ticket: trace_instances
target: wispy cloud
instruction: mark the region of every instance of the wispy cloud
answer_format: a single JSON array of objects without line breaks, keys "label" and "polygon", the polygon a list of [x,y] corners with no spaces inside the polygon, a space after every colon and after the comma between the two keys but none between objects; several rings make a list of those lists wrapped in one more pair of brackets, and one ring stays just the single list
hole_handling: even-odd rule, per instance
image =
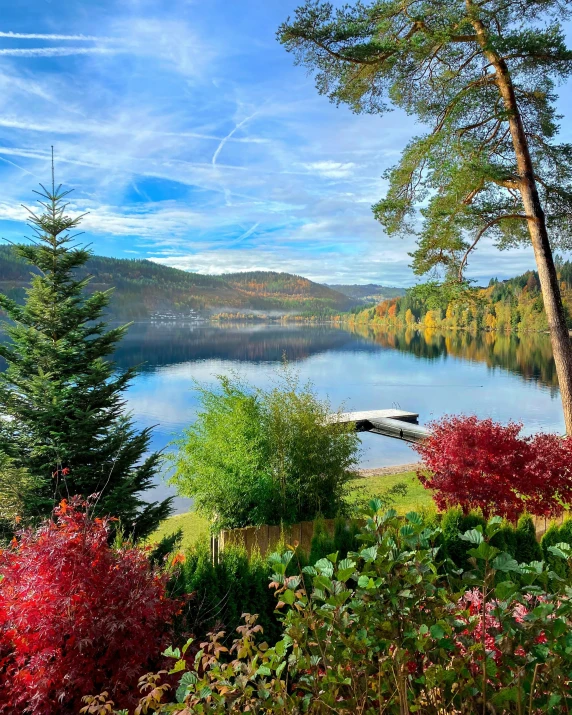
[{"label": "wispy cloud", "polygon": [[328,178],[337,179],[350,177],[353,173],[357,166],[354,162],[349,162],[343,163],[330,160],[307,163],[303,165],[307,170]]},{"label": "wispy cloud", "polygon": [[115,54],[126,51],[118,47],[113,48],[109,47],[104,47],[94,46],[92,47],[48,47],[26,48],[0,48],[0,56],[25,57],[62,57],[76,55],[102,55]]},{"label": "wispy cloud", "polygon": [[90,35],[78,34],[53,34],[31,33],[23,33],[7,31],[0,31],[0,38],[45,40],[56,41],[64,41],[68,40],[73,41],[107,41],[111,39],[103,37]]},{"label": "wispy cloud", "polygon": [[[408,266],[415,239],[389,239],[372,216],[371,206],[387,188],[380,176],[394,163],[416,129],[412,119],[398,112],[384,117],[354,115],[343,107],[337,108],[316,93],[313,83],[275,41],[275,27],[298,5],[298,0],[273,3],[179,0],[166,4],[143,0],[108,3],[97,0],[61,4],[55,25],[53,9],[42,0],[28,0],[14,32],[0,31],[0,218],[2,234],[15,241],[25,232],[22,204],[32,204],[36,180],[49,178],[51,144],[55,146],[57,179],[74,190],[72,212],[90,212],[82,224],[97,253],[141,256],[189,270],[217,273],[255,268],[291,271],[324,281],[411,284],[416,280]],[[534,264],[530,251],[500,253],[485,244],[471,263],[472,275],[482,281],[494,266],[500,277]]]}]

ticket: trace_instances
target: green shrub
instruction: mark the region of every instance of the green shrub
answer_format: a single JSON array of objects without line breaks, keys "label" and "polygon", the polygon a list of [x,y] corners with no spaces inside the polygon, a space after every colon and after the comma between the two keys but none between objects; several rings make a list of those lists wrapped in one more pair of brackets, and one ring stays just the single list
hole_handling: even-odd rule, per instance
[{"label": "green shrub", "polygon": [[[537,541],[534,523],[530,515],[522,515],[519,520],[516,528],[507,521],[503,521],[501,526],[491,539],[491,544],[502,551],[506,552],[520,563],[528,563],[543,559],[543,551]],[[457,568],[468,568],[468,553],[471,548],[471,544],[461,539],[461,535],[467,530],[486,525],[485,521],[479,512],[472,512],[465,516],[460,508],[450,508],[443,514],[441,520],[442,540],[440,544],[444,556],[449,558]],[[565,540],[560,538],[555,541],[551,541],[550,545]],[[558,564],[561,569],[563,564]]]},{"label": "green shrub", "polygon": [[540,544],[542,552],[542,556],[550,569],[563,578],[568,578],[570,575],[570,570],[568,564],[550,551],[550,547],[554,546],[559,543],[566,543],[572,546],[572,519],[566,519],[561,526],[553,523],[545,533],[542,538]]},{"label": "green shrub", "polygon": [[480,513],[475,512],[465,515],[459,507],[449,509],[443,514],[441,522],[443,556],[450,559],[457,568],[468,568],[468,552],[471,548],[471,544],[460,539],[460,535],[466,531],[479,526],[483,527],[486,522]]},{"label": "green shrub", "polygon": [[[491,543],[507,527],[496,517],[460,535],[470,546],[471,566],[457,577],[442,570],[435,547],[439,532],[413,512],[401,520],[393,510],[383,513],[373,503],[361,536],[363,547],[340,561],[334,554],[290,577],[292,552],[271,555],[272,580],[283,617],[280,640],[265,644],[256,618],[247,614],[230,651],[224,646],[224,634],[212,632],[194,658],[174,650],[172,674],[178,672],[177,707],[168,703],[172,692],[163,687],[163,674],[142,676],[140,710],[165,714],[178,710],[217,714],[250,712],[271,715],[383,713],[403,715],[407,713],[548,713],[558,715],[572,709],[570,630],[572,626],[571,580],[553,579],[542,564],[522,566]],[[552,554],[572,562],[572,548],[565,545]],[[88,704],[104,706],[108,698],[88,698]],[[457,513],[448,516],[449,527],[462,521]],[[530,525],[523,520],[522,532],[530,532]]]},{"label": "green shrub", "polygon": [[536,538],[536,529],[531,515],[522,515],[519,519],[515,533],[516,537],[516,551],[510,553],[521,563],[530,563],[534,561],[540,561],[543,557],[543,552]]},{"label": "green shrub", "polygon": [[325,557],[329,554],[333,553],[336,549],[334,538],[329,533],[327,529],[323,518],[319,517],[314,523],[314,531],[311,543],[309,558],[309,563],[313,564],[320,559]]},{"label": "green shrub", "polygon": [[203,638],[212,628],[222,628],[232,633],[240,623],[244,612],[258,614],[260,623],[269,636],[277,634],[278,621],[274,614],[276,601],[268,586],[270,568],[267,561],[255,554],[249,559],[246,550],[239,546],[228,546],[219,556],[219,563],[215,565],[211,562],[210,545],[205,539],[184,553],[184,560],[176,570],[170,584],[170,594],[176,598],[188,597],[188,602],[181,616],[178,626],[180,631],[191,633],[198,638]]},{"label": "green shrub", "polygon": [[173,457],[175,469],[172,481],[182,495],[194,498],[197,511],[210,519],[216,528],[234,528],[252,525],[290,523],[314,519],[320,513],[327,519],[350,511],[347,501],[348,483],[355,476],[359,439],[352,426],[335,423],[327,418],[333,411],[327,402],[318,399],[309,385],[300,385],[297,378],[285,368],[274,389],[262,390],[245,386],[235,378],[219,377],[219,390],[199,386],[201,406],[196,422],[187,430]]}]

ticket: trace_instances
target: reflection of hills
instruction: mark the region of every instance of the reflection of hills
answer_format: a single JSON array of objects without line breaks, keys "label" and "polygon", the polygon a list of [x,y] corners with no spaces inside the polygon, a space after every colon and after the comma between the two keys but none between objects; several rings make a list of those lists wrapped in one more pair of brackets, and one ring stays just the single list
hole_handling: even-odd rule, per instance
[{"label": "reflection of hills", "polygon": [[396,332],[388,332],[373,326],[363,325],[355,325],[353,331],[365,338],[369,338],[382,347],[410,353],[421,359],[431,360],[449,356],[455,357],[470,361],[483,362],[491,369],[500,368],[517,374],[527,380],[536,381],[550,387],[557,388],[558,384],[549,336],[544,334],[532,333],[521,335],[485,332],[474,335],[466,331],[449,331],[444,333],[431,330],[403,330]]},{"label": "reflection of hills", "polygon": [[289,361],[302,360],[325,351],[348,350],[376,351],[380,348],[366,339],[338,329],[325,326],[245,325],[236,326],[188,325],[172,323],[157,324],[139,323],[131,326],[126,337],[119,345],[115,355],[116,362],[121,367],[143,363],[143,370],[149,370],[159,366],[194,361],[215,359],[248,362],[278,362],[285,355]]}]

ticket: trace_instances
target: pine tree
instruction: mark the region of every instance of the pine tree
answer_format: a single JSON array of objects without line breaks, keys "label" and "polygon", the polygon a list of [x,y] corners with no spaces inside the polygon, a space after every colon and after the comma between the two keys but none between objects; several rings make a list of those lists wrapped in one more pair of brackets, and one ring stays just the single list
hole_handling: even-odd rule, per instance
[{"label": "pine tree", "polygon": [[417,275],[432,275],[436,268],[447,282],[463,286],[468,261],[485,236],[503,250],[518,245],[532,245],[558,376],[567,433],[572,435],[572,346],[552,252],[553,248],[568,250],[572,244],[572,144],[558,142],[555,86],[572,75],[572,50],[567,48],[563,22],[571,17],[572,3],[560,0],[365,0],[353,5],[307,0],[279,30],[278,37],[300,64],[315,72],[318,91],[358,112],[383,113],[394,106],[417,118],[423,129],[405,148],[398,164],[386,174],[389,190],[372,209],[388,235],[418,235],[412,266]]},{"label": "pine tree", "polygon": [[129,326],[108,328],[101,317],[113,291],[86,293],[90,277],[78,278],[76,269],[85,265],[91,253],[88,248],[74,245],[75,236],[70,234],[83,218],[67,216],[65,198],[70,192],[55,186],[52,164],[52,187],[37,192],[43,213],[30,212],[29,224],[35,234],[31,244],[16,246],[14,250],[35,268],[24,306],[0,294],[0,307],[11,321],[4,326],[11,341],[0,347],[0,354],[8,363],[7,369],[0,377],[0,449],[39,482],[33,492],[26,495],[24,516],[32,519],[48,515],[60,499],[76,495],[88,496],[98,494],[94,509],[99,513],[118,517],[124,530],[138,538],[147,534],[170,513],[170,500],[148,504],[142,498],[142,493],[152,486],[160,461],[159,453],[148,453],[150,430],[137,431],[125,409],[124,392],[137,371],[134,367],[120,374],[109,357]]}]

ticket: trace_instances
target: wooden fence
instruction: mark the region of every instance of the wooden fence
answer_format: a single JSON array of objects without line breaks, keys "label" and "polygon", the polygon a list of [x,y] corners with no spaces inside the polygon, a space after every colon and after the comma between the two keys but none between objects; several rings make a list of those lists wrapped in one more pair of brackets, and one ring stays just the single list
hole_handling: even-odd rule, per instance
[{"label": "wooden fence", "polygon": [[[310,553],[312,539],[314,535],[315,521],[305,521],[289,526],[271,526],[267,525],[229,530],[222,530],[219,535],[211,537],[211,556],[214,563],[218,562],[220,553],[228,546],[233,545],[243,546],[250,557],[257,550],[262,557],[273,552],[278,544],[282,543],[289,546],[296,546],[308,554]],[[542,517],[533,517],[538,542],[553,522],[561,525],[568,516],[568,512],[558,519],[549,519]],[[325,529],[332,536],[335,529],[335,519],[322,520]]]},{"label": "wooden fence", "polygon": [[[267,525],[229,530],[222,530],[218,536],[213,538],[211,545],[211,550],[214,562],[218,560],[218,554],[230,545],[239,545],[244,546],[249,556],[256,550],[263,556],[273,552],[279,543],[300,547],[306,554],[310,552],[312,539],[314,534],[315,521],[306,521],[288,526],[271,526]],[[335,532],[335,519],[322,520],[324,527],[331,536]]]}]

